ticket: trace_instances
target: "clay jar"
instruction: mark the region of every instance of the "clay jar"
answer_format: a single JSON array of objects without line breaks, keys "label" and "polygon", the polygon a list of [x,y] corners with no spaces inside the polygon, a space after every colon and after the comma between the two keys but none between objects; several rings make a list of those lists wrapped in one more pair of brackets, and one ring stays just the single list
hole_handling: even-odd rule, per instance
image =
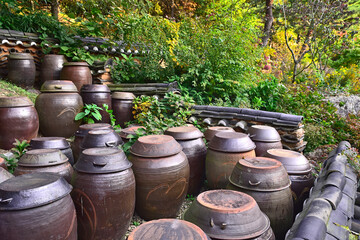
[{"label": "clay jar", "polygon": [[63,64],[68,61],[66,60],[64,55],[48,54],[44,56],[43,61],[41,66],[40,77],[40,83],[42,84],[46,81],[51,80],[55,80],[60,79],[60,73],[63,67]]},{"label": "clay jar", "polygon": [[92,76],[90,71],[89,66],[86,62],[67,62],[63,64],[63,68],[61,71],[60,75],[60,79],[64,80],[68,80],[72,81],[75,85],[78,91],[80,92],[82,86],[86,84],[92,84]]},{"label": "clay jar", "polygon": [[74,189],[71,195],[74,201],[77,212],[78,220],[78,228],[79,240],[104,240],[123,239],[132,218],[135,206],[135,180],[131,165],[122,150],[111,148],[93,148],[84,150],[76,164],[74,165],[75,171],[72,183]]},{"label": "clay jar", "polygon": [[208,237],[199,227],[192,223],[183,220],[173,219],[161,219],[159,220],[154,220],[143,224],[138,227],[129,234],[128,240],[160,240],[164,239],[181,240],[210,240]]},{"label": "clay jar", "polygon": [[1,183],[5,181],[10,178],[14,177],[13,175],[6,170],[4,168],[0,167],[0,183]]},{"label": "clay jar", "polygon": [[79,95],[75,86],[71,81],[66,81],[55,80],[51,81],[46,81],[41,88],[41,94],[36,99],[35,106],[38,112],[40,120],[40,131],[44,136],[59,137],[69,138],[76,132],[81,122],[79,121],[75,121],[75,117],[83,108],[83,102],[81,96]]},{"label": "clay jar", "polygon": [[203,135],[202,132],[193,126],[184,126],[182,127],[176,127],[170,128],[164,132],[165,134],[174,137],[177,142],[182,146],[184,152],[188,159],[190,168],[190,172],[189,185],[187,194],[195,196],[199,193],[204,182],[205,176],[205,170],[206,148],[205,144],[202,139]]},{"label": "clay jar", "polygon": [[[82,86],[80,93],[84,104],[95,104],[100,107],[103,108],[103,104],[107,104],[110,110],[112,109],[111,97],[110,90],[106,85],[97,85],[87,84]],[[103,123],[110,123],[110,115],[104,110],[100,110],[100,115],[101,113],[102,118],[100,121],[96,120],[96,122]]]},{"label": "clay jar", "polygon": [[255,157],[255,145],[247,135],[243,133],[231,132],[218,132],[213,138],[209,144],[207,153],[206,158],[206,177],[208,181],[209,188],[214,189],[226,188],[229,182],[228,179],[232,172],[234,167],[239,160],[246,157]]},{"label": "clay jar", "polygon": [[[123,143],[127,143],[128,142],[130,138],[129,135],[136,135],[136,131],[145,131],[145,127],[141,126],[133,126],[123,129],[121,129],[121,132],[119,134],[122,139],[125,142]],[[137,130],[139,129],[143,129],[141,130]]]},{"label": "clay jar", "polygon": [[0,205],[0,236],[5,236],[6,240],[20,240],[46,239],[69,240],[77,240],[77,224],[75,206],[69,194],[72,188],[65,180],[56,174],[48,173],[32,173],[8,179],[0,184],[0,194],[1,198]]},{"label": "clay jar", "polygon": [[272,231],[270,227],[270,222],[267,216],[262,212],[254,199],[250,196],[240,192],[228,190],[214,190],[201,193],[184,214],[183,219],[193,223],[200,227],[210,238],[215,240],[246,239],[257,239],[261,240],[270,239],[274,239]]},{"label": "clay jar", "polygon": [[292,196],[290,188],[290,181],[286,170],[280,162],[273,159],[262,157],[256,157],[254,158],[247,158],[239,160],[234,169],[229,179],[228,189],[239,191],[247,194],[254,198],[262,211],[269,217],[271,225],[277,239],[284,239],[286,233],[292,225],[293,215],[293,205]]},{"label": "clay jar", "polygon": [[291,189],[293,193],[294,209],[294,215],[302,211],[303,203],[309,196],[310,189],[314,184],[314,178],[311,171],[312,170],[309,162],[301,153],[289,150],[281,149],[272,149],[267,151],[267,155],[266,156],[277,160],[281,162],[284,166],[288,173],[289,177],[291,181]]},{"label": "clay jar", "polygon": [[272,127],[263,125],[252,125],[248,130],[248,132],[249,136],[256,146],[255,152],[257,157],[261,157],[266,155],[268,149],[282,149],[282,145],[280,136],[276,129]]},{"label": "clay jar", "polygon": [[66,140],[65,138],[59,137],[42,137],[38,138],[35,138],[31,139],[29,149],[58,149],[68,158],[68,162],[72,165],[74,164],[74,160],[72,151],[70,147],[70,145]]},{"label": "clay jar", "polygon": [[229,127],[217,126],[213,126],[215,127],[209,127],[205,130],[204,135],[207,142],[209,143],[211,139],[215,136],[216,133],[224,131],[225,132],[235,132],[235,130],[233,128]]},{"label": "clay jar", "polygon": [[74,162],[76,162],[81,152],[81,149],[80,149],[83,138],[87,135],[89,131],[94,130],[108,129],[112,129],[111,125],[110,124],[102,123],[95,123],[93,124],[86,124],[80,125],[78,130],[75,133],[75,138],[71,146],[73,153],[74,158]]},{"label": "clay jar", "polygon": [[181,151],[182,147],[173,137],[165,135],[151,135],[141,137],[134,143],[130,150],[129,160],[133,163],[133,168],[136,181],[136,211],[140,217],[146,220],[150,220],[162,218],[175,218],[184,200],[187,193],[190,169],[188,161],[185,154]]},{"label": "clay jar", "polygon": [[131,93],[127,92],[114,92],[112,95],[112,105],[113,113],[115,117],[116,121],[116,124],[120,124],[121,127],[125,127],[125,122],[131,121],[133,118],[132,109],[133,111],[133,100],[135,99],[135,95]]},{"label": "clay jar", "polygon": [[81,152],[86,149],[91,148],[95,148],[110,147],[117,148],[118,146],[123,144],[123,142],[121,138],[114,130],[110,129],[99,129],[97,130],[93,130],[88,132],[88,133],[84,138],[81,144],[80,149]]},{"label": "clay jar", "polygon": [[32,87],[35,81],[36,69],[34,59],[29,53],[11,53],[8,57],[8,63],[7,67],[8,69],[8,75],[7,77],[9,81],[17,85],[25,87]]},{"label": "clay jar", "polygon": [[1,133],[0,142],[0,149],[4,149],[7,150],[12,148],[15,141],[15,139],[28,141],[33,138],[37,136],[38,131],[39,127],[39,118],[37,112],[32,103],[27,97],[0,97],[0,135]]},{"label": "clay jar", "polygon": [[74,171],[72,167],[68,161],[68,159],[60,150],[56,149],[37,149],[35,150],[31,150],[26,152],[19,160],[18,165],[14,172],[15,176],[37,172],[48,172],[57,174],[64,178],[68,182],[70,183]]}]

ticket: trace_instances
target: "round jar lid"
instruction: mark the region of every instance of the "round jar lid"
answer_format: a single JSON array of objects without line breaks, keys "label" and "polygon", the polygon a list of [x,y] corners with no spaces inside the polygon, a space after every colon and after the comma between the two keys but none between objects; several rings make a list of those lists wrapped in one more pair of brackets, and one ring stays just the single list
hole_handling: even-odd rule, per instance
[{"label": "round jar lid", "polygon": [[31,100],[29,98],[25,97],[0,97],[0,108],[18,107],[22,107],[33,106],[33,104]]},{"label": "round jar lid", "polygon": [[166,130],[164,134],[169,135],[173,137],[177,140],[188,140],[195,139],[203,137],[203,133],[200,130],[193,126],[182,126],[178,127],[173,127]]},{"label": "round jar lid", "polygon": [[8,57],[9,59],[20,60],[34,60],[34,59],[31,54],[27,53],[11,53]]},{"label": "round jar lid", "polygon": [[205,135],[206,140],[210,141],[215,135],[217,133],[222,131],[227,132],[235,132],[235,130],[233,128],[229,127],[217,126],[213,126],[215,127],[209,127],[204,133],[204,137]]},{"label": "round jar lid", "polygon": [[239,160],[236,165],[229,179],[230,183],[238,187],[254,191],[261,191],[265,192],[272,191],[278,191],[289,187],[291,183],[286,170],[282,164],[278,161],[274,159],[263,157],[255,157],[253,158],[247,158]]},{"label": "round jar lid", "polygon": [[106,123],[94,123],[92,124],[86,124],[80,125],[78,130],[75,134],[75,136],[85,136],[89,131],[93,130],[108,129],[112,129],[111,125]]},{"label": "round jar lid", "polygon": [[269,157],[277,160],[281,162],[284,166],[289,174],[305,174],[310,172],[311,171],[311,167],[309,162],[305,156],[298,152],[293,151],[284,149],[271,149],[267,151],[266,157]]},{"label": "round jar lid", "polygon": [[64,163],[68,161],[68,158],[58,149],[33,149],[35,150],[30,150],[25,153],[19,160],[18,164],[19,166],[34,167],[38,167],[49,166],[58,165]]},{"label": "round jar lid", "polygon": [[132,164],[127,158],[125,154],[122,150],[115,148],[91,148],[83,151],[78,160],[74,166],[74,170],[81,172],[98,174],[105,173],[109,173],[122,171],[131,168]]},{"label": "round jar lid", "polygon": [[267,142],[276,142],[281,141],[280,135],[279,134],[275,128],[269,126],[263,125],[252,125],[248,130],[249,137],[254,141]]},{"label": "round jar lid", "polygon": [[35,138],[31,139],[30,144],[30,148],[33,149],[66,149],[70,147],[70,145],[66,140],[65,138],[61,137],[42,137],[38,138]]},{"label": "round jar lid", "polygon": [[207,236],[199,227],[192,223],[183,220],[173,219],[158,219],[160,220],[155,220],[147,222],[143,224],[138,227],[129,235],[128,240],[160,240],[164,239],[181,240],[206,240],[210,239]]},{"label": "round jar lid", "polygon": [[213,190],[200,193],[188,210],[184,213],[184,220],[194,223],[202,229],[209,237],[217,239],[252,239],[258,237],[266,231],[270,225],[270,221],[264,213],[262,213],[254,198],[244,193],[230,190]]},{"label": "round jar lid", "polygon": [[130,150],[131,153],[137,156],[144,157],[154,158],[159,157],[165,157],[169,156],[174,155],[181,152],[182,148],[180,144],[171,136],[167,135],[150,135],[144,136],[139,138],[132,146]]},{"label": "round jar lid", "polygon": [[11,178],[0,184],[0,194],[1,198],[0,203],[0,210],[18,210],[34,208],[54,202],[64,197],[70,193],[72,189],[71,185],[67,183],[65,179],[54,173],[36,173],[26,174]]},{"label": "round jar lid", "polygon": [[80,92],[84,92],[97,93],[109,93],[111,92],[107,85],[95,84],[86,84],[82,86]]},{"label": "round jar lid", "polygon": [[62,65],[65,67],[66,66],[84,66],[89,67],[89,64],[86,62],[66,62]]},{"label": "round jar lid", "polygon": [[47,80],[49,81],[45,81],[41,87],[40,91],[43,92],[78,92],[78,91],[75,85],[72,81],[64,80]]},{"label": "round jar lid", "polygon": [[131,135],[135,135],[136,133],[135,131],[138,129],[144,129],[145,131],[145,127],[141,126],[131,126],[133,127],[129,127],[121,130],[122,131],[118,134],[124,139],[128,139],[128,136]]},{"label": "round jar lid", "polygon": [[128,100],[131,100],[135,99],[135,95],[133,93],[129,92],[113,92],[112,95],[112,99]]},{"label": "round jar lid", "polygon": [[227,152],[245,152],[253,150],[256,146],[249,137],[249,136],[243,133],[233,132],[220,132],[215,134],[208,146],[211,149],[216,151]]},{"label": "round jar lid", "polygon": [[123,142],[121,138],[114,130],[110,129],[100,129],[98,130],[93,130],[89,131],[87,135],[84,138],[82,142],[81,147],[84,149],[92,148],[107,147],[115,147],[119,145],[123,144]]}]

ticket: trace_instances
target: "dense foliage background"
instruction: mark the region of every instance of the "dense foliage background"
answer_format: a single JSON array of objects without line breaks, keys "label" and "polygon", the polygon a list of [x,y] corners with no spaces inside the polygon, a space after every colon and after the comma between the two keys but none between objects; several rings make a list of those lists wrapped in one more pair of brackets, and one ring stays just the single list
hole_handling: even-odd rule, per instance
[{"label": "dense foliage background", "polygon": [[[112,71],[112,77],[115,82],[165,82],[178,81],[187,99],[191,98],[198,104],[208,104],[243,107],[304,115],[307,131],[306,136],[309,143],[306,150],[310,151],[321,145],[336,143],[341,140],[349,140],[358,147],[360,135],[359,116],[350,116],[346,119],[336,115],[334,106],[324,100],[326,96],[337,94],[360,94],[360,44],[359,21],[360,3],[355,0],[221,0],[62,0],[1,0],[0,5],[0,28],[38,33],[43,40],[43,49],[48,52],[53,48],[75,61],[84,60],[92,63],[96,58],[105,59],[109,56],[93,56],[84,50],[74,36],[100,37],[110,39],[104,45],[111,45],[113,41],[119,40],[143,53],[141,57],[125,56],[116,59],[116,65]],[[52,44],[49,38],[55,39],[59,46]],[[147,104],[149,98],[142,101]]]}]

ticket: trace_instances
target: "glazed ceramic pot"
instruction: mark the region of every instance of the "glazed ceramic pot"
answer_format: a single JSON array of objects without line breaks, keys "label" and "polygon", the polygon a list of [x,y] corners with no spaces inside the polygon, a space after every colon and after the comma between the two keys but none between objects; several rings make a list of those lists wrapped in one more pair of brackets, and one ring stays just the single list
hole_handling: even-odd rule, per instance
[{"label": "glazed ceramic pot", "polygon": [[215,127],[209,127],[205,130],[204,135],[207,142],[209,143],[211,140],[215,135],[215,134],[223,131],[226,132],[235,132],[235,130],[233,128],[229,127],[217,126],[213,126]]},{"label": "glazed ceramic pot", "polygon": [[46,81],[51,80],[55,80],[60,79],[60,73],[63,67],[63,64],[67,61],[64,55],[48,54],[44,56],[43,61],[41,66],[40,77],[40,83],[42,84]]},{"label": "glazed ceramic pot", "polygon": [[89,68],[89,65],[85,62],[67,62],[63,64],[63,68],[61,71],[60,75],[60,79],[64,80],[68,80],[72,81],[75,85],[78,91],[80,92],[82,86],[86,84],[92,84],[92,77],[91,72]]},{"label": "glazed ceramic pot", "polygon": [[46,81],[41,88],[41,92],[36,99],[35,106],[38,112],[40,121],[40,130],[43,135],[47,137],[61,137],[68,138],[74,135],[79,126],[82,121],[75,121],[75,116],[83,110],[83,102],[81,97],[78,93],[75,85],[70,81],[65,81],[55,80],[53,81]]},{"label": "glazed ceramic pot", "polygon": [[16,138],[21,141],[24,140],[30,141],[29,140],[37,136],[38,131],[39,127],[39,119],[38,114],[31,101],[26,97],[0,97],[0,132],[1,136],[0,141],[0,148],[7,150],[11,149]]},{"label": "glazed ceramic pot", "polygon": [[0,236],[6,236],[6,240],[20,240],[47,239],[70,240],[77,240],[77,222],[74,204],[69,194],[72,188],[65,180],[58,175],[50,173],[34,173],[23,175],[8,179],[0,184],[0,194],[1,198],[0,205]]},{"label": "glazed ceramic pot", "polygon": [[133,118],[132,109],[133,111],[133,103],[132,103],[135,98],[135,95],[131,93],[127,92],[114,92],[112,95],[112,103],[113,113],[115,117],[116,121],[116,124],[120,124],[121,127],[125,127],[125,123],[132,120]]},{"label": "glazed ceramic pot", "polygon": [[8,75],[7,77],[9,81],[17,85],[25,87],[29,87],[33,86],[35,81],[36,69],[34,59],[29,53],[11,53],[8,57],[8,66],[7,64],[8,71]]},{"label": "glazed ceramic pot", "polygon": [[83,151],[74,167],[76,171],[72,182],[74,189],[71,195],[74,201],[77,212],[78,220],[78,229],[79,239],[87,240],[91,239],[96,240],[104,240],[123,239],[132,218],[135,206],[135,179],[130,163],[122,150],[111,148],[91,148]]},{"label": "glazed ceramic pot", "polygon": [[[145,132],[145,127],[141,126],[133,126],[123,129],[122,128],[119,134],[122,139],[123,139],[124,143],[128,142],[130,138],[129,136],[132,135],[136,135],[136,132],[138,129],[143,129]],[[138,130],[140,131],[142,130]]]},{"label": "glazed ceramic pot", "polygon": [[232,132],[218,132],[212,139],[208,146],[208,149],[206,157],[206,176],[208,183],[209,188],[213,189],[217,189],[226,188],[229,182],[228,179],[231,174],[233,169],[238,161],[243,158],[248,157],[255,157],[255,145],[247,135],[242,133]]},{"label": "glazed ceramic pot", "polygon": [[266,155],[268,149],[282,149],[281,137],[280,136],[276,129],[272,127],[263,125],[252,125],[248,130],[248,132],[249,136],[256,146],[255,152],[257,157],[261,157]]},{"label": "glazed ceramic pot", "polygon": [[129,160],[133,163],[133,168],[136,181],[136,211],[139,216],[146,220],[150,220],[164,218],[175,218],[185,198],[188,188],[190,170],[188,161],[185,154],[181,151],[182,147],[173,137],[166,135],[151,135],[141,137],[134,143],[130,150]]}]

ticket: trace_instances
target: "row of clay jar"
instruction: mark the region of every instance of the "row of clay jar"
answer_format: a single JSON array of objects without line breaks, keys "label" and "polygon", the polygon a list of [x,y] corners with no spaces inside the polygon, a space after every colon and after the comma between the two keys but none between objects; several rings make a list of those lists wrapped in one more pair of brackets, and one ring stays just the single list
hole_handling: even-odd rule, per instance
[{"label": "row of clay jar", "polygon": [[[37,136],[39,128],[43,136],[70,138],[78,129],[82,121],[75,121],[75,116],[83,110],[84,103],[90,104],[94,103],[100,106],[105,103],[111,108],[113,108],[113,113],[117,121],[116,124],[124,125],[124,123],[132,119],[132,102],[135,96],[130,93],[118,92],[114,92],[111,97],[109,88],[104,85],[83,85],[81,96],[79,95],[75,86],[71,81],[65,81],[55,80],[53,81],[46,81],[42,86],[41,93],[37,98],[34,107],[31,101],[25,97],[0,97],[0,130],[2,137],[0,140],[0,149],[11,149],[16,139],[25,140],[29,140]],[[108,113],[101,111],[105,123],[110,121]]]}]

